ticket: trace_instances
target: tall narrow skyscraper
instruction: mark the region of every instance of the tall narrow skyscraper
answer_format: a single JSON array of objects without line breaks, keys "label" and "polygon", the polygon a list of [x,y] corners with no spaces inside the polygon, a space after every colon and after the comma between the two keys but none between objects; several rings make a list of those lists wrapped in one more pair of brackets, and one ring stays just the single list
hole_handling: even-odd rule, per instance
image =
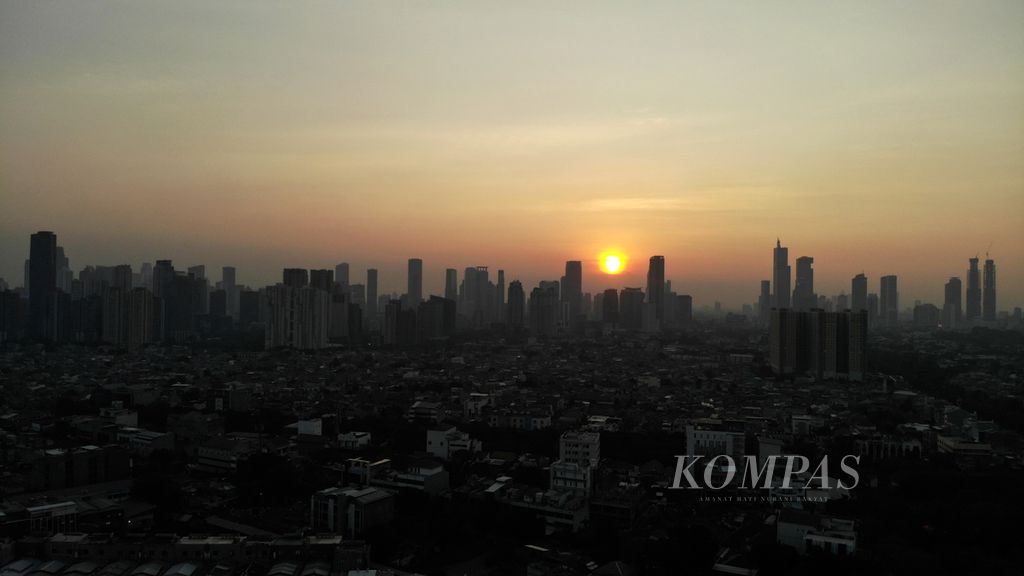
[{"label": "tall narrow skyscraper", "polygon": [[514,280],[509,284],[508,293],[508,299],[507,318],[506,322],[509,327],[516,328],[522,328],[524,325],[525,301],[525,292],[520,281]]},{"label": "tall narrow skyscraper", "polygon": [[665,267],[665,260],[664,256],[658,255],[650,257],[647,279],[647,302],[655,306],[655,317],[661,323],[664,319]]},{"label": "tall narrow skyscraper", "polygon": [[378,311],[378,270],[370,267],[367,271],[366,298],[366,326],[372,328],[376,327]]},{"label": "tall narrow skyscraper", "polygon": [[862,272],[852,279],[851,311],[856,312],[868,310],[867,298],[868,282],[867,278]]},{"label": "tall narrow skyscraper", "polygon": [[898,306],[898,295],[897,276],[893,275],[889,275],[881,277],[880,292],[880,316],[882,324],[892,326],[898,324],[899,307]]},{"label": "tall narrow skyscraper", "polygon": [[956,277],[951,277],[945,286],[944,293],[944,304],[942,312],[942,324],[944,328],[950,329],[958,328],[961,324],[962,320],[962,284],[960,278]]},{"label": "tall narrow skyscraper", "polygon": [[222,278],[221,287],[225,292],[227,315],[238,320],[240,313],[240,293],[236,283],[236,268],[229,266],[222,267]]},{"label": "tall narrow skyscraper", "polygon": [[421,259],[417,258],[410,258],[408,261],[407,284],[408,282],[407,290],[408,298],[414,305],[418,305],[422,300],[422,289],[423,263]]},{"label": "tall narrow skyscraper", "polygon": [[54,232],[40,231],[30,236],[29,283],[29,306],[31,325],[31,334],[37,338],[52,339],[53,333],[54,294],[57,288],[56,280],[57,264],[57,240]]},{"label": "tall narrow skyscraper", "polygon": [[817,297],[814,291],[813,257],[805,256],[796,259],[796,284],[793,293],[793,307],[798,310],[810,310],[816,307],[817,301]]},{"label": "tall narrow skyscraper", "polygon": [[981,277],[979,267],[979,259],[976,257],[969,260],[970,266],[967,275],[966,300],[965,317],[968,322],[978,320],[981,316],[982,299],[981,282]]},{"label": "tall narrow skyscraper", "polygon": [[986,259],[984,266],[983,287],[982,320],[990,322],[996,320],[997,316],[996,291],[996,267],[993,259]]},{"label": "tall narrow skyscraper", "polygon": [[581,261],[567,261],[565,264],[565,275],[562,280],[561,287],[561,302],[568,304],[569,323],[574,323],[577,316],[582,312],[582,265]]},{"label": "tall narrow skyscraper", "polygon": [[773,291],[772,302],[772,306],[776,308],[790,308],[791,304],[790,300],[791,292],[791,268],[788,262],[788,248],[782,247],[780,240],[777,240],[777,245],[774,250],[773,255],[773,278],[772,285]]},{"label": "tall narrow skyscraper", "polygon": [[448,268],[445,272],[445,298],[450,300],[457,301],[458,299],[458,283],[457,270],[453,268]]},{"label": "tall narrow skyscraper", "polygon": [[496,293],[497,291],[497,307],[495,320],[499,322],[504,321],[505,309],[505,301],[506,297],[505,290],[505,273],[503,269],[499,269],[498,271]]},{"label": "tall narrow skyscraper", "polygon": [[349,263],[345,262],[335,265],[334,276],[334,282],[340,285],[343,291],[347,291],[350,284],[350,268]]},{"label": "tall narrow skyscraper", "polygon": [[763,325],[767,325],[770,321],[771,317],[771,280],[762,280],[760,284],[760,292],[758,300],[758,312],[760,321]]}]

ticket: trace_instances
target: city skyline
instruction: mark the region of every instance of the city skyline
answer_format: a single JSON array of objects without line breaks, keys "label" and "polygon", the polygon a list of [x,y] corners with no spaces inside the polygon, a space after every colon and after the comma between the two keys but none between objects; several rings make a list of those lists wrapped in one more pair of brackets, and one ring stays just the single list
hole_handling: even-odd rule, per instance
[{"label": "city skyline", "polygon": [[[513,9],[464,3],[436,6],[311,4],[300,11],[266,4],[244,12],[216,3],[135,5],[112,2],[64,5],[4,2],[0,31],[0,204],[0,276],[16,286],[22,273],[24,237],[40,229],[58,231],[74,263],[119,264],[170,258],[185,265],[236,266],[244,283],[267,284],[286,266],[328,268],[348,260],[356,277],[377,266],[383,289],[401,292],[403,263],[412,256],[424,259],[424,292],[439,293],[445,267],[488,265],[530,285],[558,278],[566,260],[582,260],[586,290],[645,285],[646,259],[664,254],[667,276],[703,305],[718,301],[733,307],[756,299],[758,281],[771,277],[763,246],[780,236],[796,257],[813,256],[818,293],[849,291],[849,278],[863,270],[874,290],[881,275],[899,275],[902,302],[942,302],[944,281],[966,273],[960,261],[990,251],[999,266],[999,299],[1004,309],[1024,302],[1024,184],[1024,76],[1019,39],[1024,7],[1012,2],[954,5],[869,3],[823,9],[812,2],[778,7],[657,4],[646,10],[600,3]],[[628,255],[627,269],[612,285],[595,284],[597,255],[609,249]]]},{"label": "city skyline", "polygon": [[[815,270],[813,257],[800,256],[795,274],[789,263],[788,248],[777,238],[772,257],[772,279],[758,282],[763,292],[766,281],[769,287],[768,306],[775,308],[775,284],[780,279],[787,288],[785,308],[808,310],[819,306],[818,298],[838,299],[853,310],[868,309],[867,302],[862,300],[869,294],[885,302],[886,280],[899,278],[899,286],[893,286],[894,313],[900,314],[918,304],[934,304],[940,307],[950,299],[948,280],[959,279],[969,288],[972,269],[979,260],[971,257],[963,275],[954,274],[944,278],[939,288],[942,297],[932,300],[907,295],[902,287],[906,279],[897,273],[880,276],[872,288],[872,277],[861,272],[847,279],[846,287],[816,291],[814,284]],[[283,283],[289,285],[317,285],[313,278],[325,275],[320,281],[326,291],[333,284],[360,286],[364,295],[387,295],[406,296],[414,285],[420,296],[409,300],[425,301],[430,295],[450,298],[453,291],[466,277],[456,268],[440,268],[440,281],[430,281],[432,270],[419,258],[407,258],[403,273],[394,271],[385,277],[393,280],[392,284],[380,284],[379,268],[371,266],[363,269],[363,275],[346,260],[332,265],[303,267],[285,266],[279,268],[273,278],[263,281],[237,282],[254,290]],[[696,298],[700,309],[722,304],[728,310],[738,311],[753,303],[755,309],[763,305],[754,285],[751,298],[733,303],[724,302],[720,299],[703,301],[687,288],[687,282],[677,282],[665,272],[665,257],[660,255],[651,256],[647,267],[638,272],[636,262],[624,273],[604,271],[602,263],[606,253],[592,260],[564,260],[565,274],[559,278],[550,274],[533,280],[518,276],[512,270],[509,279],[533,286],[547,282],[566,283],[567,278],[574,278],[570,289],[596,296],[609,289],[638,288],[646,295],[650,293],[653,273],[662,282],[679,289],[679,293]],[[979,283],[975,313],[967,306],[967,319],[994,321],[1000,312],[1010,312],[1020,304],[1006,301],[1001,283],[995,281],[996,259],[986,257],[986,288],[983,300]],[[88,263],[78,264],[68,253],[67,247],[53,236],[53,257],[63,261],[69,277],[55,282],[68,285],[84,268],[98,266],[116,267],[129,266],[134,273],[137,263],[123,262],[119,264]],[[206,274],[207,263],[185,263],[169,258],[141,262],[137,272],[144,274],[147,266],[168,262],[187,267],[188,272],[201,271],[196,277],[209,279],[211,287],[219,283],[216,273]],[[5,280],[9,288],[24,287],[30,271],[27,257],[23,264],[22,282]],[[236,284],[236,266],[222,267],[225,282],[232,287]],[[494,267],[501,286],[507,289],[505,268]],[[465,267],[466,273],[480,265],[484,269],[493,268],[484,263]],[[799,282],[801,272],[810,280],[809,287]],[[32,243],[39,234],[53,234],[52,230],[32,234]],[[375,309],[377,301],[367,301],[371,309]],[[971,302],[969,290],[961,296]],[[997,292],[1003,308],[996,303]],[[987,312],[982,314],[982,301]],[[211,265],[211,272],[220,267]],[[990,267],[992,284],[988,280]],[[29,256],[34,245],[30,242]],[[234,302],[230,309],[238,309]]]}]

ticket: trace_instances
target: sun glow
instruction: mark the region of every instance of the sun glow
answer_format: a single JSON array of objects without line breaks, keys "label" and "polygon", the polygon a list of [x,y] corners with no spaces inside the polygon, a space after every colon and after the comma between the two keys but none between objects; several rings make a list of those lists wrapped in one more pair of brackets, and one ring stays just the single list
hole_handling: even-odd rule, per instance
[{"label": "sun glow", "polygon": [[625,258],[623,255],[616,253],[605,253],[600,256],[599,262],[600,261],[601,270],[605,273],[614,275],[619,274],[624,271],[625,265]]}]

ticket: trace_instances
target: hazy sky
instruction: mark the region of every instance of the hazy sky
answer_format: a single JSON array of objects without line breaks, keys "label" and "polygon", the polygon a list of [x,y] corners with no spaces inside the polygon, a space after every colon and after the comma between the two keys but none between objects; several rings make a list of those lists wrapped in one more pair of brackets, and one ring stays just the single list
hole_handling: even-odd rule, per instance
[{"label": "hazy sky", "polygon": [[[424,258],[427,291],[441,290],[444,268],[486,264],[530,285],[561,276],[565,259],[585,260],[584,289],[643,285],[648,256],[663,253],[675,290],[694,294],[697,304],[752,302],[769,270],[777,235],[796,257],[814,255],[818,293],[837,294],[862,270],[876,292],[880,275],[899,274],[902,305],[917,298],[940,303],[946,278],[964,274],[969,257],[990,248],[998,267],[1001,310],[1024,302],[1024,2],[504,2],[136,2],[0,1],[0,277],[20,286],[31,231],[55,230],[74,267],[173,258],[177,267],[237,265],[239,282],[260,285],[278,280],[283,266],[326,267],[349,260],[357,282],[368,265],[379,267],[384,291],[404,291],[406,257]],[[630,258],[625,276],[599,276],[596,256],[617,247]]]}]

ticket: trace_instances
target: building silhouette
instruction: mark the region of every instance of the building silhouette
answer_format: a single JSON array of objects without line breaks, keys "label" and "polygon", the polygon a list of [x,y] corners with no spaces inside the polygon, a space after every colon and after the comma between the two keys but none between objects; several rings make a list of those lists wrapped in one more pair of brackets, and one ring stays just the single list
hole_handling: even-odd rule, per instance
[{"label": "building silhouette", "polygon": [[882,277],[880,281],[880,298],[879,302],[881,321],[882,325],[894,326],[898,324],[899,316],[897,275],[888,275]]},{"label": "building silhouette", "polygon": [[334,280],[343,290],[347,290],[350,284],[350,265],[346,262],[341,262],[335,266],[334,273]]},{"label": "building silhouette", "polygon": [[456,301],[458,300],[458,284],[457,269],[449,268],[445,272],[445,290],[444,297],[451,300]]},{"label": "building silhouette", "polygon": [[664,256],[656,255],[650,257],[647,278],[647,302],[654,305],[655,315],[658,322],[662,322],[664,318],[665,292],[665,261]]},{"label": "building silhouette", "polygon": [[423,263],[421,259],[417,258],[411,258],[408,260],[407,283],[407,292],[410,302],[417,306],[423,300],[422,293]]},{"label": "building silhouette", "polygon": [[966,321],[971,322],[976,321],[981,318],[982,310],[982,298],[981,275],[979,268],[979,259],[975,257],[969,259],[969,269],[967,275],[965,317]]},{"label": "building silhouette", "polygon": [[796,283],[793,292],[792,308],[799,310],[809,310],[816,307],[817,303],[817,296],[814,292],[814,285],[813,258],[808,256],[804,256],[796,259]]},{"label": "building silhouette", "polygon": [[373,329],[377,326],[378,322],[378,270],[370,267],[367,271],[366,294],[366,319],[368,329]]},{"label": "building silhouette", "polygon": [[772,313],[770,332],[771,366],[776,374],[782,376],[808,374],[820,379],[845,379],[853,381],[863,380],[865,372],[865,359],[867,328],[867,312],[828,312],[823,310],[799,311],[784,309],[774,309]]},{"label": "building silhouette", "polygon": [[54,340],[56,336],[56,302],[57,282],[56,278],[57,268],[57,239],[55,233],[48,231],[40,231],[30,236],[29,285],[30,333],[33,337],[46,340]]},{"label": "building silhouette", "polygon": [[774,249],[773,254],[773,275],[772,284],[773,292],[771,305],[775,308],[790,308],[792,303],[790,301],[791,293],[790,287],[791,283],[791,268],[788,262],[788,248],[782,247],[780,240],[777,240],[777,245]]},{"label": "building silhouette", "polygon": [[758,313],[760,321],[763,325],[768,325],[771,317],[771,280],[762,280],[760,283],[760,293],[758,299]]},{"label": "building silhouette", "polygon": [[951,277],[944,286],[944,303],[942,311],[942,327],[950,329],[959,328],[963,322],[962,317],[962,284],[959,277]]},{"label": "building silhouette", "polygon": [[984,266],[983,283],[982,320],[988,322],[994,322],[997,317],[996,288],[996,267],[993,259],[986,259]]},{"label": "building silhouette", "polygon": [[525,305],[525,294],[521,281],[515,280],[509,283],[508,292],[507,319],[507,324],[512,328],[521,328],[525,325],[524,321]]},{"label": "building silhouette", "polygon": [[868,294],[868,278],[862,273],[855,275],[851,282],[851,304],[850,309],[854,312],[864,311],[868,310],[867,296]]},{"label": "building silhouette", "polygon": [[307,269],[295,268],[285,268],[283,271],[283,284],[292,288],[297,289],[308,286],[309,284],[309,272]]},{"label": "building silhouette", "polygon": [[630,287],[626,287],[620,291],[618,300],[619,308],[618,324],[622,329],[633,331],[638,331],[642,329],[643,325],[644,303],[644,293],[640,288]]}]

